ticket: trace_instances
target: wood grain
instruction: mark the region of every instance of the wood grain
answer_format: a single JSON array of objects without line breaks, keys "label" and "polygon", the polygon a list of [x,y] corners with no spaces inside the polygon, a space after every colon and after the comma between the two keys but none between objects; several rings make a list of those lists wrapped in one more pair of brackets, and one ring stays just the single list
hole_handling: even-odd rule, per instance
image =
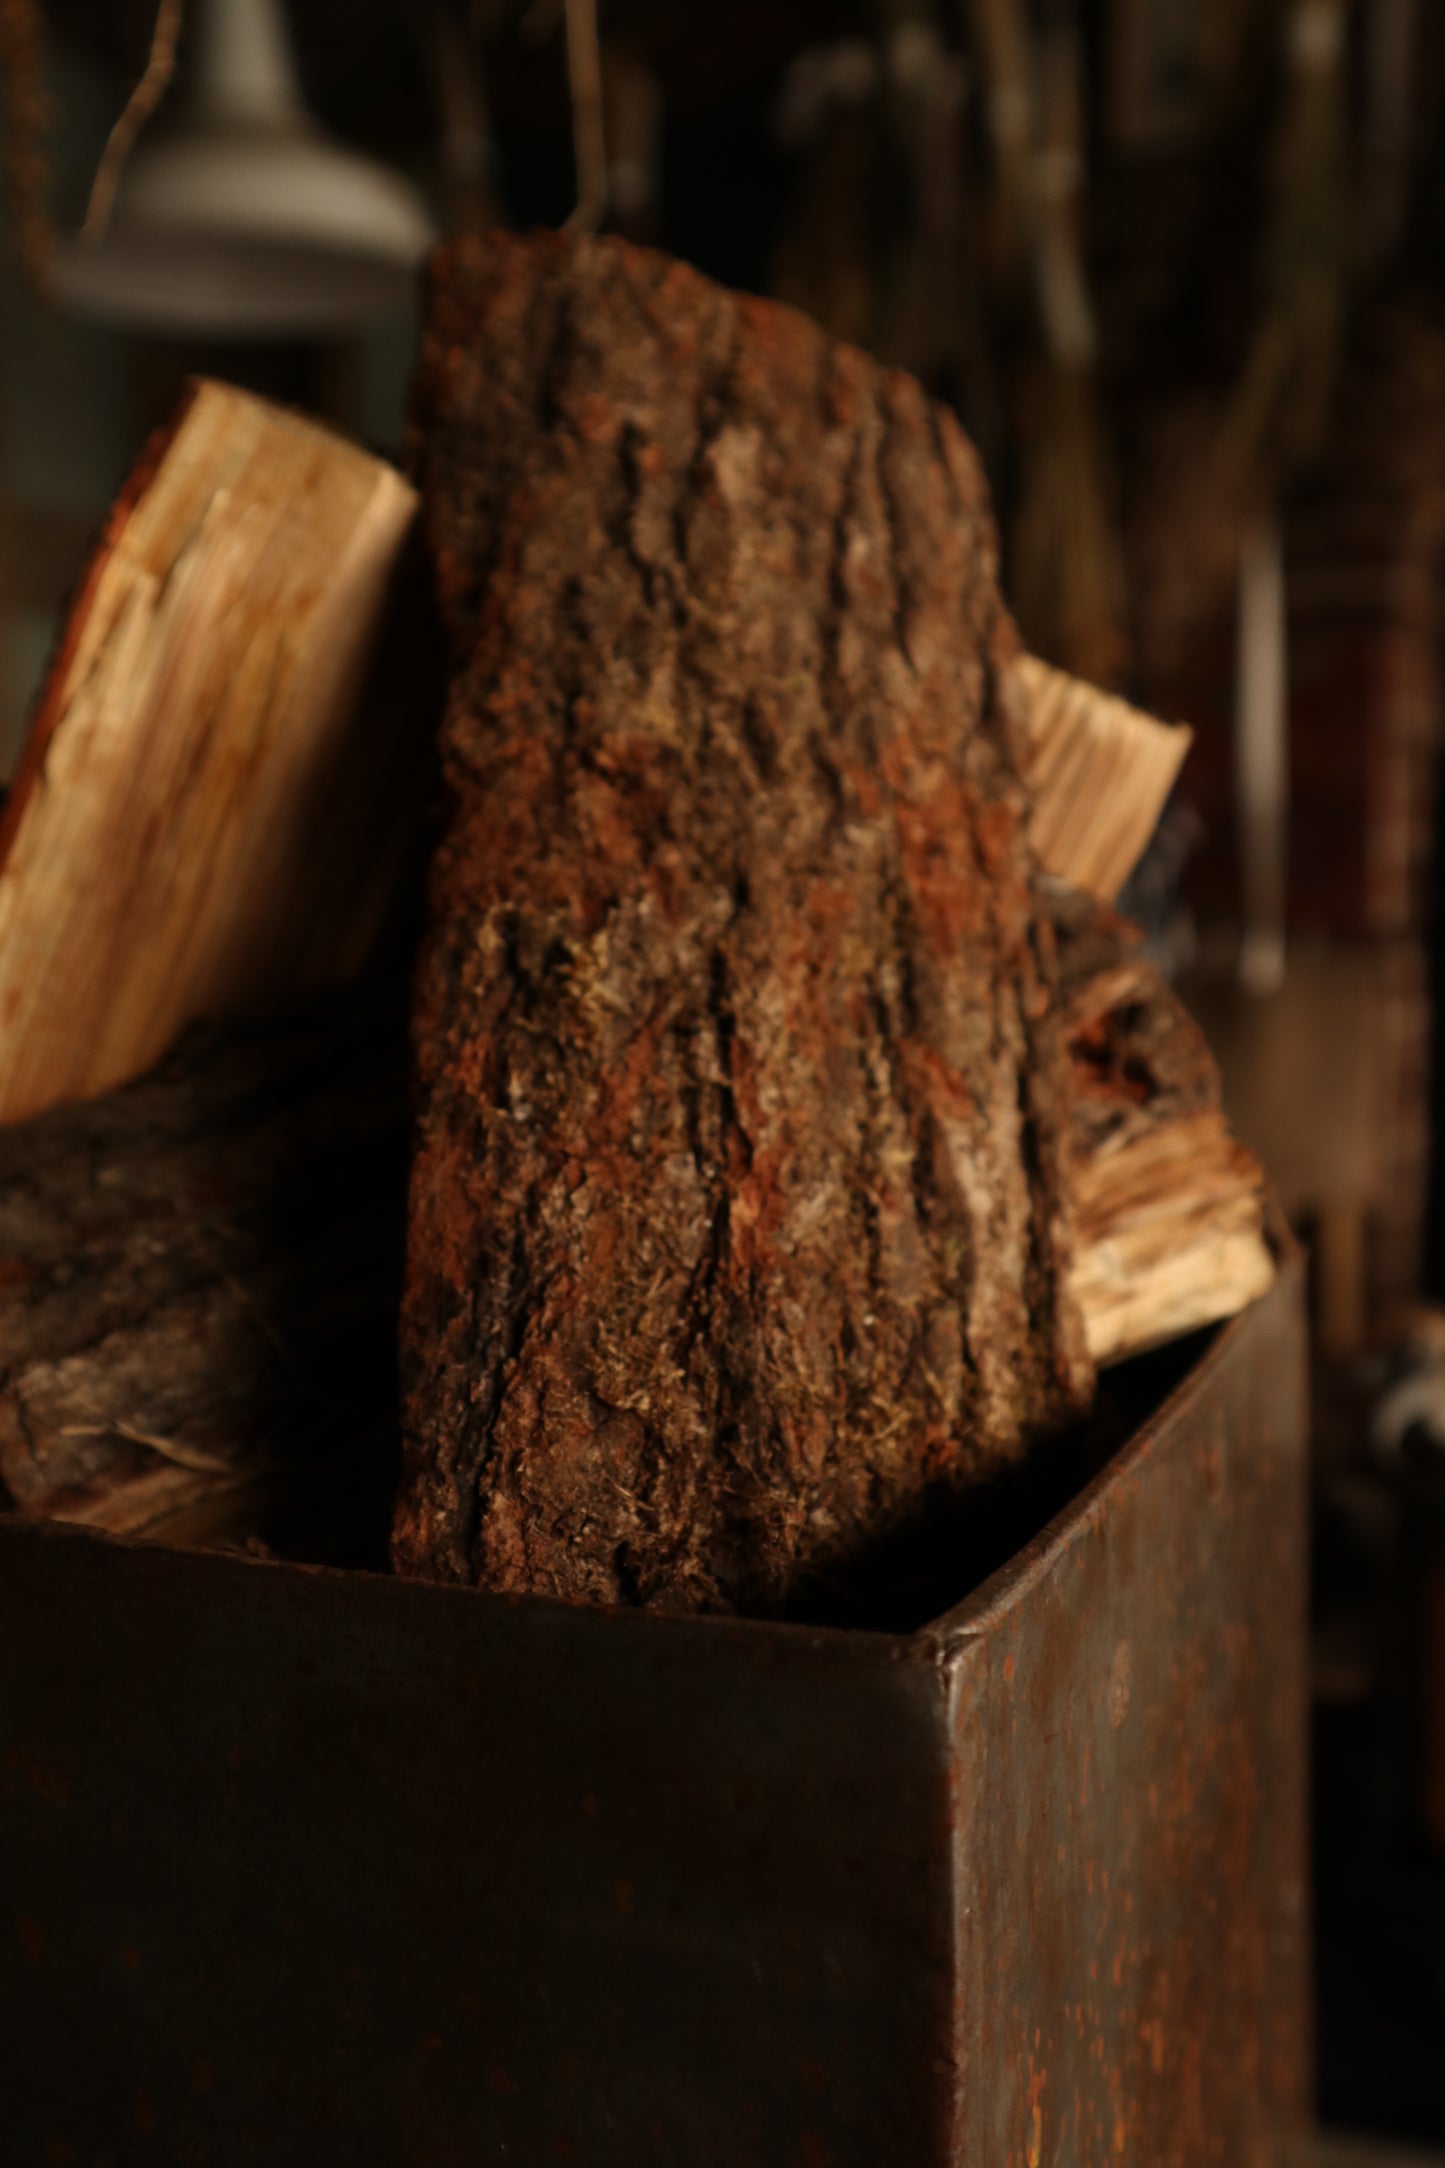
[{"label": "wood grain", "polygon": [[397,820],[398,760],[407,754],[405,727],[358,710],[357,694],[415,501],[395,470],[311,423],[220,384],[201,382],[131,476],[76,594],[0,827],[0,1122],[100,1090],[147,1070],[189,1022],[347,977],[369,952],[411,837]]}]

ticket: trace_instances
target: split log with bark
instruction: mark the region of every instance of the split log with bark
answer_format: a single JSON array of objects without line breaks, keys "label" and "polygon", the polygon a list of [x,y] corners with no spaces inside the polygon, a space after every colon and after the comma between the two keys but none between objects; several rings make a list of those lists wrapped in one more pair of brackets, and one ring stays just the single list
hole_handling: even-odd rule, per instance
[{"label": "split log with bark", "polygon": [[1148,958],[1138,927],[1089,899],[1050,883],[1044,894],[1058,943],[1060,1014],[1072,1065],[1069,1193],[1075,1251],[1070,1280],[1094,1360],[1103,1366],[1234,1313],[1267,1289],[1274,1275],[1267,1187],[1259,1161],[1231,1134],[1223,1112],[1218,1069],[1200,1028]]},{"label": "split log with bark", "polygon": [[225,385],[199,381],[142,456],[110,515],[76,591],[0,823],[0,1121],[11,1121],[144,1073],[192,1020],[279,1002],[358,972],[386,923],[413,840],[404,808],[421,797],[432,711],[418,700],[362,698],[416,500],[397,470],[313,423]]},{"label": "split log with bark", "polygon": [[1035,905],[1010,684],[1019,646],[997,590],[994,533],[979,465],[955,423],[920,391],[778,306],[726,294],[676,263],[611,242],[494,237],[447,251],[434,271],[419,388],[417,447],[427,528],[455,664],[442,753],[450,796],[415,1003],[420,1100],[403,1324],[405,1475],[394,1546],[401,1570],[580,1598],[769,1612],[790,1605],[935,1495],[1009,1465],[1086,1403],[1092,1380],[1068,1237],[1069,1053],[1047,918]]}]

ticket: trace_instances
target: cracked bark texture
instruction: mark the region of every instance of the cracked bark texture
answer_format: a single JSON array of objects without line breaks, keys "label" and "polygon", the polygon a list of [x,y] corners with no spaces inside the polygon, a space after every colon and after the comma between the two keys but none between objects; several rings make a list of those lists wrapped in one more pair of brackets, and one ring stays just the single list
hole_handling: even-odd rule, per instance
[{"label": "cracked bark texture", "polygon": [[1091,1383],[1068,1278],[1059,1156],[1065,1085],[1047,926],[1031,907],[1023,802],[1001,676],[1017,640],[997,593],[995,537],[979,462],[953,420],[921,392],[778,305],[728,294],[671,260],[611,240],[493,237],[456,243],[435,262],[417,391],[415,455],[454,672],[442,747],[448,802],[413,1010],[418,1103],[402,1335],[405,1455],[393,1550],[401,1571],[579,1599],[768,1613],[793,1606],[936,1496],[994,1471],[1085,1400]]}]

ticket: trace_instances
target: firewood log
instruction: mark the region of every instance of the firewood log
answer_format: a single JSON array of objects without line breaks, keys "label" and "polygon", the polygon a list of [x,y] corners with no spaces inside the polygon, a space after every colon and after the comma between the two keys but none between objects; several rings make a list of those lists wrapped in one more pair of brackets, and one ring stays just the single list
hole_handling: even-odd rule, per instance
[{"label": "firewood log", "polygon": [[270,1533],[281,1523],[312,1556],[350,1549],[379,1559],[394,1477],[396,1308],[399,1299],[406,1155],[404,988],[389,983],[350,990],[276,1024],[203,1028],[189,1035],[153,1077],[0,1130],[0,1499],[22,1515],[78,1521],[118,1533],[196,1541]]},{"label": "firewood log", "polygon": [[420,1099],[403,1323],[406,1467],[394,1549],[402,1570],[586,1599],[770,1611],[836,1569],[937,1484],[964,1484],[1009,1461],[1086,1402],[1092,1383],[1069,1272],[1062,1176],[1067,1079],[1045,928],[1031,905],[1026,803],[1005,682],[1018,642],[997,591],[995,536],[978,461],[954,422],[905,377],[882,370],[780,306],[728,295],[680,266],[611,241],[491,238],[447,251],[434,273],[416,416],[425,523],[454,657],[443,749],[450,810],[434,869],[414,1020]]},{"label": "firewood log", "polygon": [[1203,1033],[1145,953],[1137,927],[1087,899],[1051,883],[1045,897],[1058,942],[1061,1013],[1073,1074],[1068,1187],[1075,1248],[1071,1279],[1094,1361],[1105,1365],[1232,1314],[1267,1289],[1274,1275],[1267,1184],[1258,1160],[1230,1133],[1222,1107],[1219,1074]]},{"label": "firewood log", "polygon": [[280,1003],[308,988],[343,981],[362,966],[388,914],[413,836],[399,809],[421,796],[433,713],[426,701],[368,704],[359,698],[415,503],[412,489],[393,468],[314,424],[221,384],[201,381],[135,467],[80,581],[0,824],[0,1121],[11,1121],[144,1073],[191,1020]]}]

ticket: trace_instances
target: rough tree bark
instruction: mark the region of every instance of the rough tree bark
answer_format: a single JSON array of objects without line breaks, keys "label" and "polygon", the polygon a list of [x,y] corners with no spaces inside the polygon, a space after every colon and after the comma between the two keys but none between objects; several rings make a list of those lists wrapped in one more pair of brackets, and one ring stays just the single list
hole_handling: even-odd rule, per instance
[{"label": "rough tree bark", "polygon": [[1024,804],[1000,681],[1017,643],[997,593],[995,539],[979,464],[954,422],[920,391],[778,306],[726,294],[681,266],[612,241],[490,238],[448,250],[434,272],[418,399],[417,460],[455,671],[442,751],[450,796],[413,1019],[420,1088],[402,1337],[406,1468],[393,1549],[402,1570],[594,1600],[775,1611],[947,1487],[1004,1464],[1086,1399],[1091,1379],[1067,1278],[1060,1148],[1065,1072],[1045,925],[1031,907]]},{"label": "rough tree bark", "polygon": [[290,1535],[305,1555],[385,1556],[380,1541],[395,1474],[395,1318],[400,1289],[407,1124],[404,1003],[394,985],[356,988],[275,1024],[210,1028],[192,1033],[151,1078],[0,1130],[0,1502],[28,1516],[76,1520],[122,1533],[193,1541],[265,1531]]}]

